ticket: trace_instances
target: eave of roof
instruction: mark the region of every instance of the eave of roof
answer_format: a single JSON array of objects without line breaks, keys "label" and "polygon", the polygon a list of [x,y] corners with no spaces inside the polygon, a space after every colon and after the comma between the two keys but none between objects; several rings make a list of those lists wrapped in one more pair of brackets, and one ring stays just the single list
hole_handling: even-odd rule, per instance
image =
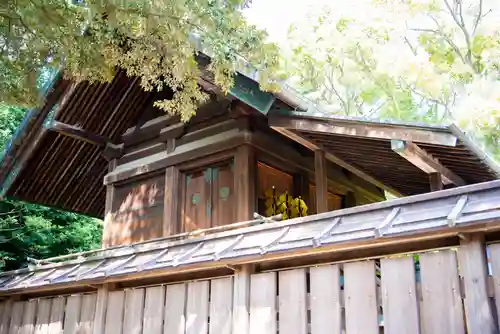
[{"label": "eave of roof", "polygon": [[0,295],[33,292],[40,288],[51,289],[66,285],[74,286],[124,280],[138,279],[147,275],[163,275],[224,266],[266,261],[273,258],[311,254],[315,252],[330,252],[351,247],[372,247],[377,244],[396,242],[407,236],[433,238],[441,238],[445,236],[455,236],[464,231],[495,231],[500,229],[500,180],[484,183],[341,210],[282,222],[270,223],[178,241],[158,240],[104,251],[87,258],[83,257],[59,263],[44,265],[31,269],[24,269],[0,274]]},{"label": "eave of roof", "polygon": [[[11,145],[4,156],[0,173],[0,183],[2,187],[2,195],[12,196],[20,199],[99,217],[104,211],[105,193],[102,181],[107,169],[107,161],[101,157],[101,148],[64,136],[46,131],[43,126],[50,111],[57,107],[57,120],[82,126],[85,130],[114,139],[131,126],[139,111],[151,102],[151,96],[141,90],[137,81],[122,74],[117,75],[111,84],[90,85],[83,83],[77,86],[58,79],[48,96],[46,105],[38,111],[32,112],[27,118],[32,126],[23,126],[14,140],[19,145]],[[328,121],[342,123],[372,125],[382,125],[399,129],[410,129],[431,132],[460,139],[456,152],[467,150],[465,158],[476,161],[474,165],[462,167],[469,184],[497,179],[500,169],[493,161],[455,126],[447,127],[391,121],[378,121],[328,115]],[[258,86],[259,73],[247,68],[239,75],[241,84],[250,84],[253,91],[257,89],[258,101],[249,101],[247,96],[235,87],[231,94],[245,101],[266,115],[274,107],[269,102],[275,98],[289,107],[287,111],[289,116],[317,119],[325,119],[325,113],[299,95],[284,83],[281,91],[273,96],[260,90]],[[386,147],[378,148],[388,154],[399,169],[411,173],[401,176],[416,185],[410,190],[396,189],[399,194],[410,195],[428,191],[428,181],[426,175],[393,152],[388,152]],[[462,156],[454,153],[443,159],[460,166]],[[44,177],[33,178],[34,173],[23,172],[23,168],[27,163],[36,166],[35,172]],[[377,171],[371,171],[371,182],[378,185],[384,183]],[[46,177],[55,162],[62,171],[55,177]],[[435,146],[436,152],[446,155],[450,149]],[[48,189],[50,199],[42,199],[43,189]],[[200,55],[198,61],[205,64],[208,58]],[[75,197],[75,193],[84,188],[82,196]],[[201,78],[211,84],[209,75]],[[356,167],[357,161],[350,160],[350,165]],[[380,145],[380,142],[371,141],[370,145]],[[350,144],[357,144],[354,136]],[[36,149],[36,144],[45,149]],[[475,177],[473,172],[478,172]]]}]

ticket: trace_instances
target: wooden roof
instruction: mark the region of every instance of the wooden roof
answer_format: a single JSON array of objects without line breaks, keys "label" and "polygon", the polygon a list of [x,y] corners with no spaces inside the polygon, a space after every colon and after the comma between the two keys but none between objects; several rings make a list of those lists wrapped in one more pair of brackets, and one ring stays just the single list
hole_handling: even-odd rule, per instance
[{"label": "wooden roof", "polygon": [[382,188],[404,195],[414,195],[429,191],[429,176],[420,166],[401,154],[394,148],[395,142],[411,143],[426,158],[433,159],[436,164],[450,174],[450,186],[457,185],[473,184],[498,179],[499,167],[492,161],[456,126],[431,126],[418,124],[389,122],[379,122],[307,112],[284,112],[272,109],[268,115],[270,126],[274,129],[312,149],[320,148],[331,154],[339,164],[345,163],[355,170],[376,180]]},{"label": "wooden roof", "polygon": [[180,274],[184,275],[201,270],[206,273],[214,269],[228,268],[247,263],[276,261],[299,256],[303,257],[351,250],[355,250],[358,258],[364,249],[370,249],[372,255],[376,246],[387,251],[390,245],[402,244],[415,247],[410,241],[435,240],[457,236],[461,233],[486,232],[498,231],[500,227],[500,181],[484,183],[414,196],[280,222],[272,222],[191,238],[170,237],[104,250],[99,250],[66,256],[64,262],[44,264],[39,266],[0,274],[0,296],[16,293],[31,293],[43,289],[53,291],[60,288],[81,287],[108,282],[117,282]]},{"label": "wooden roof", "polygon": [[[59,122],[68,124],[87,131],[104,140],[117,143],[121,135],[129,128],[140,122],[145,110],[151,110],[154,99],[164,98],[168,93],[143,92],[136,78],[129,78],[120,70],[110,84],[95,84],[81,83],[77,85],[59,78],[55,80],[47,95],[46,102],[42,108],[31,111],[4,154],[0,172],[1,195],[99,217],[103,217],[105,201],[105,188],[103,180],[108,171],[108,162],[103,156],[104,147],[48,130],[47,125]],[[417,144],[461,181],[460,185],[497,179],[498,168],[458,130],[420,125],[373,122],[350,119],[326,117],[317,110],[312,111],[285,87],[281,93],[273,95],[259,91],[257,81],[248,76],[238,75],[237,85],[230,94],[268,116],[270,126],[275,130],[312,149],[320,148],[325,150],[330,160],[373,183],[396,194],[410,195],[427,192],[429,188],[427,174],[393,150],[391,144],[394,139]],[[216,89],[208,75],[200,78],[200,84],[205,90]],[[241,93],[249,90],[240,87],[245,86],[256,92],[251,94]],[[400,135],[406,131],[410,131],[416,137]],[[308,127],[297,126],[309,122]],[[350,132],[339,133],[341,128]],[[304,110],[300,114],[292,110]],[[310,128],[312,122],[317,128]]]}]

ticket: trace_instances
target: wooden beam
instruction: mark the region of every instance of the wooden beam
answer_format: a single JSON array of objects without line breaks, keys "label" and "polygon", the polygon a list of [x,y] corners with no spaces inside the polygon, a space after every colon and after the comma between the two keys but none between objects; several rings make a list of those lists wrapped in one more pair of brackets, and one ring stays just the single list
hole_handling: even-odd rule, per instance
[{"label": "wooden beam", "polygon": [[123,156],[124,150],[123,144],[117,145],[107,142],[102,153],[102,155],[106,160],[110,161],[114,159],[118,159]]},{"label": "wooden beam", "polygon": [[440,173],[430,173],[429,176],[430,191],[432,192],[434,191],[438,191],[443,189],[443,186],[442,177]]},{"label": "wooden beam", "polygon": [[236,216],[235,218],[237,222],[249,220],[253,219],[253,213],[256,212],[256,198],[255,194],[256,182],[256,163],[254,149],[251,145],[243,145],[238,147],[236,151],[234,165],[234,180],[236,200]]},{"label": "wooden beam", "polygon": [[480,234],[474,234],[470,236],[470,240],[461,240],[458,252],[458,259],[460,270],[460,275],[463,279],[465,294],[464,303],[468,333],[497,333],[495,320],[487,291],[488,265],[484,240],[484,235]]},{"label": "wooden beam", "polygon": [[125,146],[134,145],[157,137],[158,136],[162,136],[164,140],[182,135],[184,128],[184,123],[180,123],[178,116],[164,115],[150,120],[141,125],[130,128],[122,135],[121,139]]},{"label": "wooden beam", "polygon": [[48,128],[50,130],[72,138],[90,143],[101,147],[105,147],[108,141],[105,137],[92,133],[81,128],[73,125],[69,125],[58,121],[53,120],[50,124]]},{"label": "wooden beam", "polygon": [[316,213],[322,213],[328,211],[328,188],[327,165],[327,161],[325,156],[325,152],[321,150],[315,150],[315,168],[316,202]]},{"label": "wooden beam", "polygon": [[166,168],[164,199],[163,228],[162,236],[164,237],[181,232],[180,215],[180,203],[182,190],[181,187],[181,175],[179,170],[176,166],[171,166]]},{"label": "wooden beam", "polygon": [[[374,178],[363,171],[351,165],[339,158],[329,152],[325,152],[326,159],[339,166],[346,169],[357,176],[366,181],[384,190],[389,192],[395,196],[400,197],[405,197],[400,192],[382,183]],[[289,138],[293,140],[314,151],[319,150],[323,148],[315,144],[304,138],[289,130],[278,127],[271,127],[272,129]]]},{"label": "wooden beam", "polygon": [[457,138],[454,134],[444,131],[411,126],[386,124],[374,122],[357,121],[337,119],[333,120],[325,117],[308,118],[297,116],[285,116],[273,115],[268,117],[269,126],[273,128],[280,128],[290,130],[305,131],[333,135],[337,135],[375,139],[402,140],[418,142],[452,147],[456,146]]},{"label": "wooden beam", "polygon": [[457,186],[461,186],[467,184],[464,180],[453,172],[444,166],[427,152],[414,143],[397,140],[391,140],[391,146],[392,150],[423,171],[429,174],[434,173],[440,173],[444,184],[454,184]]},{"label": "wooden beam", "polygon": [[[110,240],[111,229],[113,222],[113,202],[115,194],[115,189],[114,185],[106,185],[105,211],[104,223],[103,232],[101,243],[102,248],[105,248],[109,246]],[[108,172],[112,172],[116,168],[117,164],[117,160],[112,158],[108,165]]]}]

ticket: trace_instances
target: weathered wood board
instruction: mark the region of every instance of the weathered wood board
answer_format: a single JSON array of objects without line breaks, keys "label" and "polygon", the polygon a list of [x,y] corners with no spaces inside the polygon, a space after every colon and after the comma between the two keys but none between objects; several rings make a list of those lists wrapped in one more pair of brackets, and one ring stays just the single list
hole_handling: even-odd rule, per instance
[{"label": "weathered wood board", "polygon": [[275,334],[277,330],[276,314],[277,310],[276,300],[277,292],[276,282],[277,276],[275,272],[270,272],[251,275],[250,294],[250,313],[249,334]]},{"label": "weathered wood board", "polygon": [[[156,287],[150,287],[146,288],[145,295],[145,303],[143,321],[143,333],[154,334],[162,334],[163,319],[163,315],[165,302],[165,286],[158,286]],[[181,299],[179,302],[183,304]]]},{"label": "weathered wood board", "polygon": [[124,330],[126,330],[127,334],[142,334],[143,315],[144,305],[144,289],[138,287],[138,289],[125,290],[125,305],[123,325]]},{"label": "weathered wood board", "polygon": [[311,334],[321,334],[340,333],[342,328],[342,309],[340,297],[340,270],[339,265],[324,265],[310,268],[310,288],[311,330]]},{"label": "weathered wood board", "polygon": [[[374,261],[369,261],[363,261],[348,263],[344,264],[345,289],[344,287],[345,299],[346,325],[347,334],[379,334],[378,319],[375,265]],[[360,321],[361,314],[363,321]]]},{"label": "weathered wood board", "polygon": [[398,334],[402,333],[409,334],[420,334],[418,302],[416,292],[415,265],[413,257],[403,257],[401,258],[393,258],[381,259],[381,269],[382,277],[381,282],[382,300],[384,313],[384,334]]},{"label": "weathered wood board", "polygon": [[211,280],[210,312],[209,334],[231,334],[232,324],[232,314],[233,292],[233,280],[230,276],[229,278],[223,278]]},{"label": "weathered wood board", "polygon": [[164,326],[164,333],[179,334],[185,334],[186,326],[186,316],[185,312],[187,293],[187,288],[186,284],[176,284],[172,285],[168,285],[166,288],[166,300],[164,317],[165,321]]},{"label": "weathered wood board", "polygon": [[423,326],[422,331],[430,334],[447,333],[461,334],[465,333],[464,318],[458,272],[458,265],[455,251],[451,250],[445,250],[432,253],[427,253],[420,255],[420,262],[422,285],[422,308],[421,313]]},{"label": "weathered wood board", "polygon": [[124,303],[125,295],[124,291],[113,291],[108,293],[108,297],[106,311],[106,317],[105,321],[104,334],[122,334],[123,320]]},{"label": "weathered wood board", "polygon": [[192,282],[188,283],[187,289],[186,322],[186,334],[204,334],[208,332],[209,301],[209,281],[200,281],[196,282]]},{"label": "weathered wood board", "polygon": [[278,308],[279,312],[279,331],[283,333],[296,334],[308,334],[308,328],[307,311],[306,298],[307,294],[306,289],[306,273],[305,269],[293,269],[279,272],[278,276],[279,280],[279,304]]}]

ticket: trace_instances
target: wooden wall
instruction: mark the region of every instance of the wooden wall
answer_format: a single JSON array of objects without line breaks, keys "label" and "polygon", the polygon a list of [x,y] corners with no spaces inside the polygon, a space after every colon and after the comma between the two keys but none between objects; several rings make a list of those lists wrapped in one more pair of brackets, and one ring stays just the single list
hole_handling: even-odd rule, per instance
[{"label": "wooden wall", "polygon": [[113,219],[113,223],[108,230],[107,238],[111,239],[113,244],[127,244],[161,237],[163,232],[162,228],[163,224],[165,185],[165,173],[148,175],[138,180],[134,180],[115,186],[112,202]]},{"label": "wooden wall", "polygon": [[273,334],[281,333],[298,334],[362,333],[413,334],[474,333],[489,334],[498,333],[500,262],[500,244],[488,245],[489,263],[482,239],[473,236],[459,247],[386,257],[265,272],[253,272],[247,267],[231,276],[163,285],[114,290],[103,287],[95,294],[16,301],[0,302],[0,334],[53,334],[57,333],[108,334]]},{"label": "wooden wall", "polygon": [[[213,102],[205,106],[188,124],[183,124],[175,117],[149,112],[140,124],[123,134],[119,153],[110,164],[110,171],[104,181],[107,187],[107,200],[103,247],[144,241],[183,232],[223,225],[252,219],[254,212],[264,213],[261,209],[264,190],[275,185],[278,192],[286,191],[295,196],[302,196],[310,208],[310,214],[315,212],[314,186],[310,187],[314,180],[314,155],[305,148],[273,131],[268,127],[264,115],[235,114],[224,102]],[[340,167],[329,164],[328,169],[329,210],[339,209],[345,202],[342,197],[355,191],[359,199],[366,195],[365,204],[384,198],[377,189],[356,177],[348,176]]]}]

